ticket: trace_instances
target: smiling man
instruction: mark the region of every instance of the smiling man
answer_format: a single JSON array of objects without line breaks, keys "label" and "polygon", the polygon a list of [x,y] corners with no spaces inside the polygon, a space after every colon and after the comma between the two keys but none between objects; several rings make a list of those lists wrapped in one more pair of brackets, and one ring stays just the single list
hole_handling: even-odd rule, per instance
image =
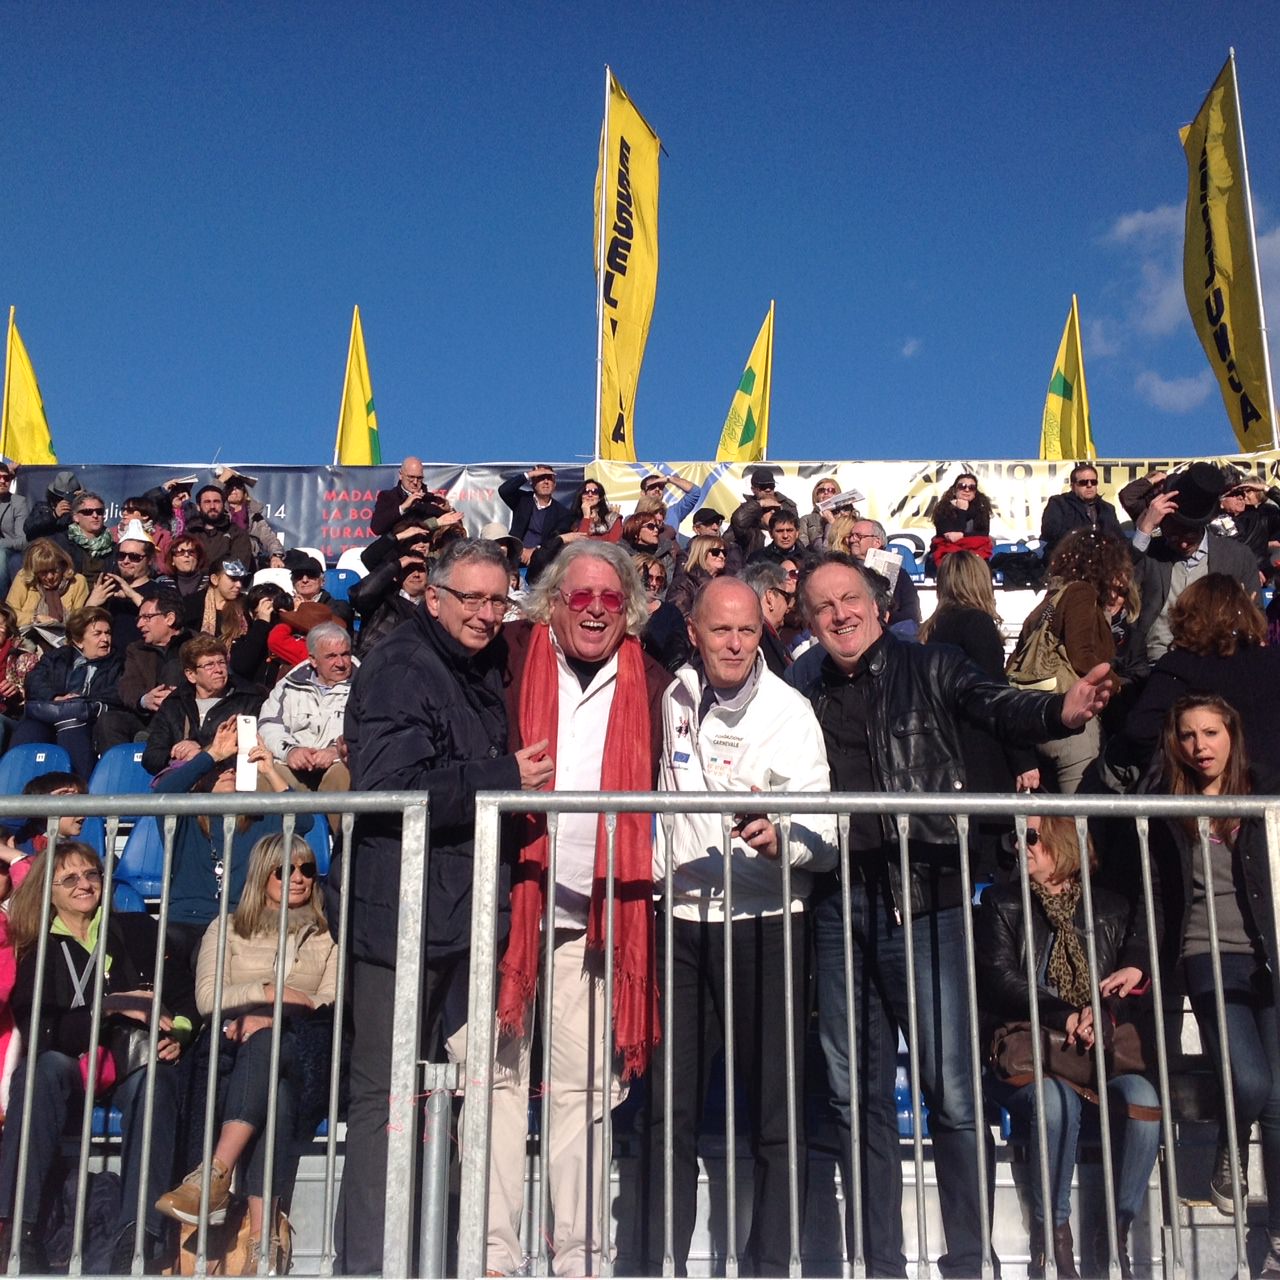
[{"label": "smiling man", "polygon": [[[672,1199],[676,1272],[682,1274],[692,1235],[697,1197],[697,1137],[712,1059],[731,1034],[748,1099],[756,1177],[747,1274],[786,1275],[793,1245],[789,1225],[788,1073],[783,1028],[790,1014],[795,1056],[795,1081],[804,1080],[806,920],[811,873],[833,865],[835,818],[797,814],[790,831],[791,898],[783,895],[781,833],[765,804],[752,808],[751,792],[829,790],[828,764],[820,730],[808,703],[768,670],[760,650],[763,619],[757,592],[737,579],[716,578],[694,600],[688,627],[697,658],[679,671],[663,702],[664,737],[660,786],[665,791],[741,792],[745,811],[734,819],[728,849],[720,814],[681,814],[660,825],[654,874],[660,889],[669,860],[673,877],[672,987],[665,994],[671,1008],[671,1113],[665,1116],[666,1053],[656,1055],[650,1082],[644,1275],[661,1273],[664,1220],[664,1128],[669,1126],[674,1147]],[[724,928],[731,932],[733,1026],[724,1025],[725,992]],[[805,1198],[807,1159],[802,1121],[795,1158],[801,1206]],[[791,916],[792,987],[787,1008],[784,913]],[[724,865],[732,864],[732,904],[726,908]]]},{"label": "smiling man", "polygon": [[[852,935],[855,1017],[858,1032],[864,1239],[869,1275],[905,1276],[901,1215],[902,1165],[894,1097],[898,1039],[909,1023],[904,904],[912,911],[920,1084],[929,1112],[941,1214],[948,1250],[938,1263],[943,1276],[975,1276],[981,1271],[977,1142],[963,958],[963,898],[955,817],[938,813],[909,817],[910,879],[902,883],[895,816],[853,813],[851,823],[850,919],[843,919],[841,888],[833,875],[820,885],[813,904],[820,1032],[836,1114],[845,1131],[841,1157],[847,1159],[851,1099],[844,952],[846,931]],[[829,554],[801,579],[800,599],[807,621],[827,656],[821,665],[796,678],[816,710],[830,764],[833,791],[957,794],[967,788],[960,742],[966,721],[1014,744],[1031,745],[1072,734],[1103,709],[1110,695],[1107,664],[1096,666],[1063,696],[1023,692],[987,677],[955,648],[905,642],[884,628],[887,581],[847,555]]]}]

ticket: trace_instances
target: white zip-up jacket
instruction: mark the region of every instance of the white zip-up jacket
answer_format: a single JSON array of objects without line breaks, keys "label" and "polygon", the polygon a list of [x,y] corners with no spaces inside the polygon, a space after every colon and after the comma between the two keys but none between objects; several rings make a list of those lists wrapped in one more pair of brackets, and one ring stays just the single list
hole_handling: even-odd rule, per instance
[{"label": "white zip-up jacket", "polygon": [[332,747],[343,732],[346,703],[359,663],[353,659],[352,678],[334,686],[325,686],[316,679],[309,659],[293,667],[279,680],[263,703],[259,717],[259,732],[266,747],[278,761],[284,762],[290,750],[299,746],[311,749]]},{"label": "white zip-up jacket", "polygon": [[[700,721],[698,713],[703,694],[702,674],[692,666],[681,667],[663,699],[664,741],[659,786],[664,791],[741,792],[750,797],[753,785],[763,792],[829,792],[830,778],[823,736],[810,703],[768,670],[759,654],[752,676],[731,700],[715,702]],[[720,814],[687,814],[659,820],[654,865],[655,893],[662,897],[667,859],[672,859],[675,917],[711,923],[724,921],[723,828]],[[732,915],[735,920],[782,914],[784,906],[781,859],[762,856],[738,839],[732,841]],[[811,874],[836,865],[836,816],[797,813],[790,828],[791,911],[801,911],[811,888]]]}]

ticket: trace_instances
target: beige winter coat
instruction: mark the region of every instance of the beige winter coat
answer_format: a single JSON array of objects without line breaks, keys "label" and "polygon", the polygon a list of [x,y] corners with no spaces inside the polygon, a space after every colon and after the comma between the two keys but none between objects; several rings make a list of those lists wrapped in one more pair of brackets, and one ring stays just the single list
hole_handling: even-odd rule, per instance
[{"label": "beige winter coat", "polygon": [[[240,936],[230,923],[227,932],[222,1011],[224,1016],[238,1014],[268,1004],[264,988],[276,980],[277,936],[274,917],[271,928],[247,939]],[[317,1007],[333,1003],[336,989],[337,950],[329,932],[312,930],[290,933],[286,946],[285,985],[305,993]],[[216,920],[209,927],[201,943],[196,972],[196,1000],[200,1013],[207,1017],[213,1013],[218,927]]]}]

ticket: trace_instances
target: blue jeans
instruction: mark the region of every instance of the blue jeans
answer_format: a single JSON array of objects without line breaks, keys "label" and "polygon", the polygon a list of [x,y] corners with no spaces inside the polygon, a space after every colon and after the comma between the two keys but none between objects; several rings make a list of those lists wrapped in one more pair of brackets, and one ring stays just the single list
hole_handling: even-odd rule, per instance
[{"label": "blue jeans", "polygon": [[[1126,1074],[1111,1078],[1108,1082],[1117,1217],[1131,1221],[1140,1213],[1160,1143],[1160,1124],[1157,1119],[1143,1120],[1128,1117],[1128,1105],[1159,1108],[1157,1089],[1142,1075]],[[1044,1089],[1048,1159],[1055,1227],[1069,1222],[1072,1181],[1085,1101],[1072,1087],[1048,1076],[1044,1081]],[[1034,1220],[1044,1222],[1043,1189],[1040,1174],[1034,1083],[1016,1087],[1000,1080],[991,1082],[991,1096],[1031,1132],[1030,1190]]]},{"label": "blue jeans", "polygon": [[[961,906],[915,917],[913,923],[920,1082],[929,1117],[941,1214],[948,1252],[938,1260],[942,1275],[978,1276],[981,1264],[980,1206],[974,1092],[970,1060],[971,1039],[964,974]],[[864,1239],[868,1275],[905,1277],[902,1223],[902,1162],[894,1097],[899,1035],[909,1024],[904,930],[885,895],[857,880],[851,887],[854,1004],[862,1139],[861,1162]],[[819,1031],[847,1162],[850,1115],[850,1074],[843,944],[845,931],[839,887],[832,880],[832,891],[814,901],[812,916],[816,942]],[[988,1204],[993,1199],[994,1151],[985,1124],[980,1130],[988,1151]],[[851,1214],[846,1221],[852,1249]]]},{"label": "blue jeans", "polygon": [[[1267,1230],[1280,1234],[1280,1035],[1272,976],[1253,956],[1226,954],[1221,956],[1227,1030],[1230,1046],[1233,1097],[1241,1153],[1245,1153],[1253,1122],[1259,1123],[1264,1174],[1268,1192]],[[1187,957],[1185,967],[1187,989],[1206,1050],[1221,1072],[1221,1040],[1216,1014],[1210,958],[1207,954]],[[1226,1144],[1225,1124],[1221,1139]]]},{"label": "blue jeans", "polygon": [[[42,1198],[52,1189],[48,1182],[59,1160],[62,1138],[69,1119],[82,1114],[84,1086],[79,1059],[51,1050],[40,1053],[36,1062],[23,1216],[27,1226],[40,1222]],[[152,1152],[145,1199],[147,1231],[160,1236],[167,1221],[154,1207],[155,1200],[172,1184],[174,1175],[172,1135],[178,1131],[181,1083],[177,1066],[158,1063],[156,1073]],[[97,1097],[98,1104],[118,1107],[122,1113],[122,1189],[119,1228],[135,1220],[141,1172],[145,1069],[130,1074],[107,1098]],[[30,1058],[20,1063],[11,1080],[10,1107],[5,1119],[6,1140],[0,1146],[0,1218],[12,1218],[16,1188],[20,1130]]]}]

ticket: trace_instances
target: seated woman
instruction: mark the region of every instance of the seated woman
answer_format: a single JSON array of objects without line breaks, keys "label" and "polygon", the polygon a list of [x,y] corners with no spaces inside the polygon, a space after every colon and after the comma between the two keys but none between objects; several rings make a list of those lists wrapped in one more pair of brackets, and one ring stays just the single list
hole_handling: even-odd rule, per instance
[{"label": "seated woman", "polygon": [[21,716],[25,700],[25,684],[27,676],[39,660],[40,652],[34,644],[21,635],[16,614],[8,604],[0,603],[0,749],[6,748],[8,736]]},{"label": "seated woman", "polygon": [[[86,1091],[98,935],[102,926],[102,862],[89,845],[63,840],[53,853],[51,920],[43,962],[43,993],[36,1036],[11,1081],[5,1138],[20,1133],[28,1086],[32,1091],[21,1227],[16,1230],[23,1269],[45,1269],[43,1220],[48,1197],[58,1189],[55,1174],[65,1127]],[[156,933],[154,921],[147,914],[112,913],[106,928],[106,978],[94,1103],[117,1106],[123,1112],[122,1194],[117,1231],[131,1258],[134,1240],[131,1220],[139,1197],[144,1069],[130,1070],[132,1032],[148,1027],[154,1001]],[[175,1067],[197,1021],[189,974],[166,962],[163,980],[154,1122],[156,1134],[175,1131],[181,1087]],[[37,857],[12,900],[8,931],[18,965],[10,1006],[19,1032],[27,1040],[33,1014],[47,853]],[[13,1226],[20,1143],[7,1140],[0,1145],[0,1218]],[[147,1199],[172,1176],[162,1143],[151,1153]],[[158,1214],[148,1214],[145,1257],[161,1250],[163,1222]]]},{"label": "seated woman", "polygon": [[[1035,995],[1042,1027],[1066,1032],[1066,1043],[1092,1050],[1095,1037],[1091,1001],[1092,984],[1085,952],[1079,845],[1073,818],[1043,818],[1027,832],[1027,867],[1032,889]],[[1053,1228],[1047,1231],[1039,1166],[1035,1084],[1024,1079],[990,1079],[991,1096],[1030,1132],[1033,1152],[1029,1179],[1032,1207],[1030,1276],[1044,1276],[1046,1251],[1052,1250],[1059,1277],[1077,1277],[1070,1220],[1072,1178],[1086,1100],[1075,1086],[1047,1073],[1043,1082]],[[1029,1018],[1030,997],[1020,881],[987,889],[974,924],[978,990],[989,1038],[999,1024]],[[1113,1134],[1117,1245],[1122,1276],[1132,1274],[1126,1249],[1130,1225],[1142,1207],[1159,1144],[1158,1095],[1143,1074],[1113,1075],[1107,1083]],[[1146,983],[1147,951],[1128,931],[1130,905],[1123,897],[1093,886],[1094,919],[1100,994],[1124,1000]],[[1105,1225],[1096,1230],[1105,1264]],[[1091,869],[1096,861],[1091,840],[1088,851]]]},{"label": "seated woman", "polygon": [[[1276,998],[1277,953],[1266,833],[1262,818],[1219,817],[1209,823],[1211,883],[1206,881],[1197,824],[1168,822],[1176,847],[1177,864],[1169,874],[1180,894],[1181,915],[1165,922],[1176,943],[1189,997],[1206,1051],[1222,1073],[1224,1032],[1230,1043],[1231,1088],[1240,1165],[1233,1171],[1225,1114],[1219,1132],[1218,1150],[1210,1180],[1210,1197],[1222,1214],[1234,1215],[1236,1180],[1242,1206],[1248,1197],[1248,1141],[1255,1120],[1259,1124],[1267,1200],[1266,1219],[1269,1248],[1262,1276],[1280,1277],[1280,1028]],[[1215,797],[1274,793],[1274,782],[1251,768],[1244,744],[1242,717],[1226,700],[1216,694],[1190,694],[1178,699],[1169,713],[1162,745],[1163,789],[1173,795]],[[1224,990],[1226,1027],[1220,1027],[1217,1016],[1209,922],[1210,899],[1217,925],[1217,952]]]},{"label": "seated woman", "polygon": [[[283,835],[260,838],[252,850],[244,893],[227,930],[221,1011],[214,1010],[214,990],[217,972],[218,926],[211,923],[200,947],[195,993],[200,1012],[207,1018],[220,1011],[222,1021],[218,1047],[228,1076],[221,1123],[212,1157],[208,1221],[215,1223],[225,1220],[232,1175],[242,1158],[248,1158],[244,1178],[254,1250],[246,1270],[255,1271],[262,1228],[266,1144],[262,1139],[267,1120],[283,866],[288,865],[288,960],[283,993],[284,1024],[281,1029],[276,1158],[272,1181],[274,1196],[287,1207],[303,1141],[309,1140],[327,1105],[331,1026],[328,1017],[336,992],[337,952],[326,921],[314,852],[296,835],[287,851]],[[158,1210],[186,1224],[199,1221],[202,1164],[156,1202]],[[272,1262],[277,1264],[280,1241],[272,1235]]]},{"label": "seated woman", "polygon": [[726,571],[727,553],[725,540],[717,535],[696,535],[690,540],[684,562],[672,575],[665,597],[666,603],[674,605],[687,620],[698,591],[707,582]]},{"label": "seated woman", "polygon": [[112,636],[110,617],[103,608],[94,607],[77,610],[66,621],[67,646],[46,654],[27,676],[24,715],[15,728],[11,743],[58,743],[68,751],[74,772],[87,779],[91,774],[97,758],[93,742],[93,725],[104,707],[119,706],[118,684],[123,668],[123,654],[111,654]]},{"label": "seated woman", "polygon": [[176,533],[169,549],[169,573],[174,585],[184,602],[183,625],[191,630],[198,630],[202,627],[205,596],[209,583],[206,557],[202,544],[192,536]]},{"label": "seated woman", "polygon": [[614,542],[622,537],[622,524],[619,509],[608,504],[605,490],[602,482],[586,479],[568,505],[576,518],[571,533]]},{"label": "seated woman", "polygon": [[944,555],[959,550],[968,550],[989,561],[995,545],[989,535],[992,505],[988,497],[980,492],[977,478],[972,472],[962,472],[943,494],[934,510],[935,536],[931,544],[930,559],[935,569]]},{"label": "seated woman", "polygon": [[45,627],[56,633],[60,631],[69,615],[86,604],[89,591],[85,578],[75,572],[71,558],[60,546],[46,539],[39,539],[29,546],[24,556],[22,565],[9,590],[7,602],[17,616],[18,628],[25,633],[32,626]]}]

